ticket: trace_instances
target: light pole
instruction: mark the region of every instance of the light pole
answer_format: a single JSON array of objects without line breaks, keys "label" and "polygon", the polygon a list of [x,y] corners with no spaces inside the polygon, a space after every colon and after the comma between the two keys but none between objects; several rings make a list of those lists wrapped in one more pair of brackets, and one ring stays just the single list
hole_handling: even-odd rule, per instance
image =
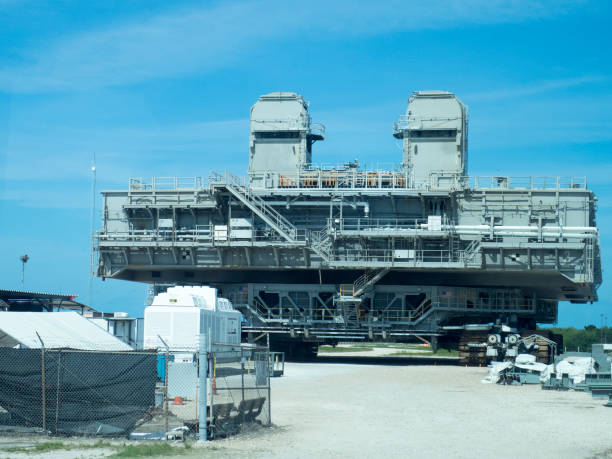
[{"label": "light pole", "polygon": [[21,279],[22,289],[24,289],[24,281],[25,269],[25,265],[28,261],[29,260],[29,256],[26,254],[22,256],[21,255],[20,259],[22,263],[22,274]]}]

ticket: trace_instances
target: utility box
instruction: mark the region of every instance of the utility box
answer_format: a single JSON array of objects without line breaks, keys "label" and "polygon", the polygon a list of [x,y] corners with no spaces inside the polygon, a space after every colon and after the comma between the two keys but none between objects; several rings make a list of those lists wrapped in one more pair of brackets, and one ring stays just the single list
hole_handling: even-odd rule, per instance
[{"label": "utility box", "polygon": [[233,240],[251,240],[253,236],[253,224],[251,219],[245,218],[230,218],[230,238]]},{"label": "utility box", "polygon": [[228,229],[227,225],[214,225],[214,240],[217,241],[227,241],[228,237]]},{"label": "utility box", "polygon": [[442,231],[442,220],[441,216],[428,216],[428,223],[427,223],[429,232],[430,231]]}]

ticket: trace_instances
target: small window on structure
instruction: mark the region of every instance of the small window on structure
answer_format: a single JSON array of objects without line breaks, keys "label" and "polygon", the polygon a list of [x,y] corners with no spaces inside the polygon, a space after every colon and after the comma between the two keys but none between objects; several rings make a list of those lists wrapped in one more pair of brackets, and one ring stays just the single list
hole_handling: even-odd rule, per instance
[{"label": "small window on structure", "polygon": [[456,129],[422,129],[420,130],[410,130],[408,134],[410,138],[414,139],[415,138],[446,139],[451,139],[456,137],[457,131]]},{"label": "small window on structure", "polygon": [[266,132],[256,132],[255,137],[259,139],[297,139],[300,135],[300,131],[268,131]]}]

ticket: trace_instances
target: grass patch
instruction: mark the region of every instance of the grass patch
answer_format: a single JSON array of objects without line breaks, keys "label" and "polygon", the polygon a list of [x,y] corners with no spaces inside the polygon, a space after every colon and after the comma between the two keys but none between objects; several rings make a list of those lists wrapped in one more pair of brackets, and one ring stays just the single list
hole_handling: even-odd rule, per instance
[{"label": "grass patch", "polygon": [[13,447],[0,450],[0,452],[18,453],[39,454],[48,452],[61,450],[63,451],[85,449],[93,449],[102,448],[113,449],[118,447],[107,441],[100,440],[94,443],[66,443],[59,441],[51,441],[35,443],[35,444],[31,446]]},{"label": "grass patch", "polygon": [[390,357],[401,356],[425,356],[430,357],[428,356],[447,357],[454,357],[458,356],[458,351],[456,350],[438,349],[435,353],[430,350],[424,352],[420,351],[417,352],[408,350],[400,351],[390,354],[386,355]]},{"label": "grass patch", "polygon": [[36,443],[35,445],[27,447],[16,447],[8,448],[1,451],[5,452],[16,453],[16,452],[31,453],[43,453],[52,451],[63,450],[71,449],[71,445],[64,444],[63,442],[55,441],[50,441],[48,442]]},{"label": "grass patch", "polygon": [[346,346],[348,347],[338,346],[334,347],[330,346],[320,346],[318,351],[325,353],[336,353],[355,352],[359,352],[372,351],[373,347],[361,346]]},{"label": "grass patch", "polygon": [[41,442],[27,447],[18,447],[8,448],[0,451],[0,458],[3,453],[23,453],[36,455],[54,451],[82,450],[103,448],[117,451],[109,457],[122,458],[151,457],[163,457],[176,456],[184,454],[191,449],[192,445],[186,442],[183,448],[179,447],[174,447],[165,442],[151,442],[139,444],[114,444],[104,440],[100,440],[94,443],[67,443],[56,441]]},{"label": "grass patch", "polygon": [[186,448],[174,447],[167,443],[163,442],[156,443],[150,442],[152,443],[146,443],[134,445],[123,445],[121,450],[109,457],[118,458],[152,457],[158,456],[167,457],[180,455],[186,452]]}]

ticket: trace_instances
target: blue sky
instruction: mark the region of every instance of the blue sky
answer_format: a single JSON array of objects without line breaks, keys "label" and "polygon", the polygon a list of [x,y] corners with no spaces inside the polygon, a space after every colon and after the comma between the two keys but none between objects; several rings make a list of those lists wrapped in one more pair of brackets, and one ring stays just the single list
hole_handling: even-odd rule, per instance
[{"label": "blue sky", "polygon": [[[125,188],[129,177],[208,175],[209,171],[229,169],[244,175],[247,165],[249,109],[260,94],[279,90],[300,92],[310,101],[313,119],[326,125],[327,139],[315,145],[314,161],[330,163],[359,158],[362,163],[400,162],[401,152],[391,134],[391,124],[403,112],[409,95],[415,90],[438,89],[454,91],[470,109],[469,171],[471,175],[586,175],[599,198],[598,220],[603,248],[604,280],[597,305],[560,305],[559,325],[600,324],[600,314],[611,315],[612,289],[607,274],[612,254],[612,58],[610,49],[612,4],[606,1],[500,1],[496,0],[353,2],[273,2],[59,1],[55,2],[0,0],[0,287],[20,288],[20,254],[32,256],[26,267],[26,289],[73,293],[88,303],[89,240],[92,156],[96,153],[98,189]],[[93,306],[107,311],[118,310],[140,315],[146,289],[141,284],[94,280]]]}]

